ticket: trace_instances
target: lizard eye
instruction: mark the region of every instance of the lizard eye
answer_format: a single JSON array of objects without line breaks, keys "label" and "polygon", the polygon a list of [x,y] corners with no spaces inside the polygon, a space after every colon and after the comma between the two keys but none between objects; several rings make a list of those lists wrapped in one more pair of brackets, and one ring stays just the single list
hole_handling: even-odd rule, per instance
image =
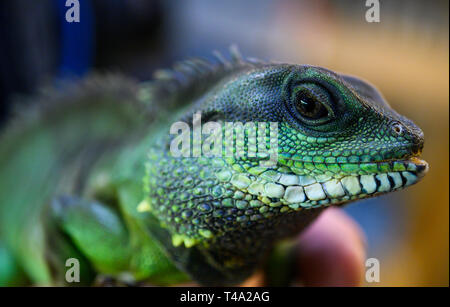
[{"label": "lizard eye", "polygon": [[292,92],[291,101],[294,106],[294,113],[298,119],[308,124],[321,124],[330,120],[333,114],[332,110],[330,106],[331,102],[331,96],[326,89],[316,84],[309,83],[301,85],[295,87]]},{"label": "lizard eye", "polygon": [[321,102],[317,101],[316,99],[304,94],[301,94],[296,97],[296,108],[297,110],[303,117],[311,119],[317,119],[328,115],[328,112]]}]

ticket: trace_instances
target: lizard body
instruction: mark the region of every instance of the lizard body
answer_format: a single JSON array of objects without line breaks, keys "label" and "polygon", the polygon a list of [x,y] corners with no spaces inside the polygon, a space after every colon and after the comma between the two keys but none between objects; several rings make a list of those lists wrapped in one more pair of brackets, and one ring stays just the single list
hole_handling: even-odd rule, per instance
[{"label": "lizard body", "polygon": [[[91,78],[63,94],[44,95],[38,110],[19,117],[1,136],[0,167],[0,283],[13,285],[20,271],[32,282],[40,284],[64,284],[65,260],[72,257],[81,260],[82,281],[89,284],[96,275],[105,274],[128,280],[167,284],[193,279],[205,285],[227,285],[242,282],[264,262],[276,242],[297,234],[318,216],[325,208],[402,189],[417,182],[427,172],[428,164],[418,158],[423,146],[423,133],[414,123],[394,111],[373,86],[357,78],[339,74],[316,66],[266,63],[244,60],[234,51],[231,62],[218,55],[218,63],[195,59],[179,63],[174,69],[158,71],[154,81],[138,84],[122,79]],[[171,146],[179,135],[168,132],[174,122],[181,121],[189,133],[194,132],[199,111],[203,121],[219,123],[220,144],[233,148],[231,155],[221,147],[215,156],[200,155],[190,146],[174,154]],[[225,123],[263,123],[267,125],[238,126],[227,132]],[[276,155],[276,163],[266,164],[270,150]],[[203,143],[214,133],[200,133],[200,139]],[[188,135],[189,145],[195,145],[194,136]],[[263,144],[253,155],[250,147]],[[244,132],[242,140],[237,138],[237,132]],[[276,123],[276,130],[271,130],[270,123]],[[236,154],[239,145],[244,154]]]}]

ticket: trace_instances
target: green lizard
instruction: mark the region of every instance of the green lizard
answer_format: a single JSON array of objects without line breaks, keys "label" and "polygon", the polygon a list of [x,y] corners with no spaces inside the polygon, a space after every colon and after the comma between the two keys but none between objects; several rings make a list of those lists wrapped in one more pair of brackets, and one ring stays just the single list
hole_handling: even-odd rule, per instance
[{"label": "green lizard", "polygon": [[[315,66],[267,63],[254,60],[245,60],[233,50],[231,59],[227,60],[217,52],[217,62],[193,59],[179,63],[171,70],[158,70],[154,81],[138,84],[121,77],[92,77],[59,91],[48,91],[41,95],[36,107],[21,114],[8,124],[0,139],[0,285],[15,285],[27,282],[40,285],[65,285],[66,259],[75,258],[79,261],[80,284],[91,284],[97,276],[111,276],[115,279],[136,282],[142,281],[163,285],[193,280],[205,285],[230,285],[242,282],[264,263],[275,244],[298,233],[317,217],[325,208],[402,189],[415,183],[427,172],[428,164],[418,158],[423,146],[423,133],[413,122],[393,110],[374,87],[362,80]],[[171,146],[179,135],[168,133],[172,124],[180,120],[194,128],[196,112],[201,112],[203,122],[277,123],[276,129],[272,131],[269,125],[248,127],[242,140],[224,131],[223,144],[240,146],[244,153],[214,156],[196,155],[191,147],[174,154]],[[255,154],[249,152],[253,134],[268,142]],[[271,150],[278,157],[273,165],[267,164],[268,154],[263,149]],[[201,134],[202,142],[209,135]]]}]

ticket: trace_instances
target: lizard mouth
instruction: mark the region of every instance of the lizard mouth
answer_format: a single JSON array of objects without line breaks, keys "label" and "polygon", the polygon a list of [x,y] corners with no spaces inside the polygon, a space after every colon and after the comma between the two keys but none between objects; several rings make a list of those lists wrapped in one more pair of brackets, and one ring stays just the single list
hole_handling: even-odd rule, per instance
[{"label": "lizard mouth", "polygon": [[[322,184],[322,187],[327,197],[330,198],[329,203],[339,205],[340,203],[365,198],[367,198],[403,189],[416,183],[423,178],[430,168],[427,162],[415,156],[408,159],[378,162],[375,164],[382,166],[378,173],[343,177],[340,181],[340,185],[343,187],[344,195],[336,195],[336,190],[333,190],[334,185],[329,181]],[[388,162],[389,169],[385,166]]]},{"label": "lizard mouth", "polygon": [[[332,205],[337,205],[358,199],[367,198],[390,192],[397,191],[416,183],[428,172],[428,163],[415,156],[407,159],[375,162],[369,163],[323,164],[321,165],[328,168],[328,174],[304,173],[305,168],[301,172],[293,166],[290,172],[283,173],[272,170],[264,172],[258,176],[257,182],[252,183],[246,190],[249,194],[256,195],[263,201],[266,197],[276,204],[296,210]],[[314,168],[322,167],[316,164]],[[338,169],[333,173],[334,168]]]},{"label": "lizard mouth", "polygon": [[422,178],[428,171],[429,170],[429,166],[427,162],[415,156],[409,159],[400,161],[404,163],[408,171],[412,173],[418,177],[418,178]]}]

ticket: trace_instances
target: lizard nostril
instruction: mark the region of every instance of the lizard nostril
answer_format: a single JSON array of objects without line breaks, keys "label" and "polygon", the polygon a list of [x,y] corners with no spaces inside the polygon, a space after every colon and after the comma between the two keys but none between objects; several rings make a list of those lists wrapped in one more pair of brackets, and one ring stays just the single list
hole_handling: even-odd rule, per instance
[{"label": "lizard nostril", "polygon": [[422,150],[423,146],[423,144],[421,143],[417,143],[419,144],[413,144],[412,149],[413,154],[416,155],[420,154]]},{"label": "lizard nostril", "polygon": [[418,155],[422,152],[424,144],[423,135],[424,134],[417,134],[413,136],[412,144],[411,148],[413,152],[413,154]]}]

